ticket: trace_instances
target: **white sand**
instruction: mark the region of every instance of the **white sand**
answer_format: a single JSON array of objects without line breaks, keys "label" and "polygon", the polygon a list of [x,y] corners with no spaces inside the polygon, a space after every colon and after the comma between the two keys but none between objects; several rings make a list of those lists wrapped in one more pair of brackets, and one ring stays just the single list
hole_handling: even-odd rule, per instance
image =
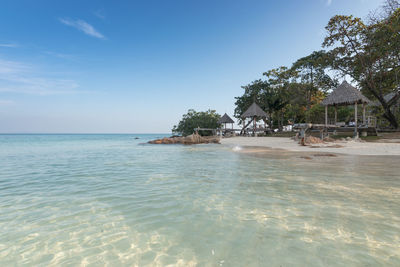
[{"label": "white sand", "polygon": [[[274,149],[281,149],[298,152],[317,152],[338,153],[352,155],[400,155],[400,143],[367,142],[353,141],[346,141],[328,142],[324,144],[316,144],[312,145],[321,147],[302,146],[290,138],[282,137],[233,137],[231,138],[225,138],[221,139],[221,144],[230,146],[249,147],[266,147]],[[327,147],[330,146],[334,146],[336,145],[344,147]]]}]

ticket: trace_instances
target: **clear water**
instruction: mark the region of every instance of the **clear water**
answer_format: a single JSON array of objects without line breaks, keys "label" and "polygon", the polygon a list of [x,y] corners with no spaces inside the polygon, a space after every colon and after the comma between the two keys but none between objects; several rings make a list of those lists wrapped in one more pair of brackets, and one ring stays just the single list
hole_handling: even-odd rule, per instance
[{"label": "clear water", "polygon": [[181,146],[177,145],[139,145],[161,135],[0,135],[0,266],[28,265],[65,266],[136,266],[322,266],[400,266],[400,157],[359,157],[351,156],[302,158],[297,154],[272,151],[268,153],[248,153],[244,150],[218,145]]}]

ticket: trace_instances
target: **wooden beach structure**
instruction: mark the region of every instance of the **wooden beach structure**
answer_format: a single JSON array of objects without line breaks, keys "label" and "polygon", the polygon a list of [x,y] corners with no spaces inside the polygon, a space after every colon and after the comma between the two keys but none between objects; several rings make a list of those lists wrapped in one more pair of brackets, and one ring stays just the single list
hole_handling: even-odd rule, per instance
[{"label": "wooden beach structure", "polygon": [[367,128],[373,125],[367,125],[373,123],[370,119],[368,124],[367,122],[365,106],[371,101],[362,94],[359,90],[345,81],[334,90],[333,90],[331,94],[322,101],[322,103],[325,107],[325,128],[329,128],[328,119],[328,107],[332,105],[335,109],[334,121],[333,125],[338,126],[337,117],[337,106],[345,106],[354,105],[354,136],[358,138],[358,105],[362,105],[363,109],[362,116],[362,127]]},{"label": "wooden beach structure", "polygon": [[227,131],[227,127],[226,126],[227,124],[231,124],[231,130],[233,130],[233,128],[234,120],[232,119],[225,113],[218,121],[218,124],[224,124],[224,130]]},{"label": "wooden beach structure", "polygon": [[[244,133],[247,126],[251,124],[252,121],[253,123],[253,134],[256,135],[257,127],[256,129],[256,124],[257,120],[262,119],[266,119],[268,115],[254,102],[253,103],[241,116],[243,120],[243,127],[241,133]],[[250,120],[246,126],[246,122],[245,122],[248,117]],[[263,128],[264,132],[266,127]]]}]

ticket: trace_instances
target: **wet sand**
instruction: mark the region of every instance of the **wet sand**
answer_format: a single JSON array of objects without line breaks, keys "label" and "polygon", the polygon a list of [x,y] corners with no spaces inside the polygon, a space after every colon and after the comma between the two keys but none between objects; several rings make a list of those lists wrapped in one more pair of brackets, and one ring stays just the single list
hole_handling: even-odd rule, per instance
[{"label": "wet sand", "polygon": [[230,138],[225,138],[221,139],[221,144],[236,147],[253,147],[277,149],[281,149],[294,152],[336,153],[350,155],[355,155],[396,156],[400,156],[400,143],[380,142],[347,141],[327,142],[323,144],[317,144],[306,146],[302,146],[292,139],[284,137],[234,137]]}]

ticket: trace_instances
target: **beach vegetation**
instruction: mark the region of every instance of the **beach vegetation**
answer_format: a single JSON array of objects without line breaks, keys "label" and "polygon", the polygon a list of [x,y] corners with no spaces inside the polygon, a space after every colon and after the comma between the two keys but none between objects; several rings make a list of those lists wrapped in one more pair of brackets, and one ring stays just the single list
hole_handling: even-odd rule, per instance
[{"label": "beach vegetation", "polygon": [[[348,75],[360,86],[363,93],[370,98],[379,101],[384,111],[382,115],[395,129],[399,127],[396,117],[391,108],[400,97],[399,87],[400,83],[400,9],[398,8],[381,19],[372,19],[368,22],[364,22],[358,17],[337,15],[331,18],[326,28],[328,34],[323,43],[323,47],[333,47],[329,52],[331,68],[337,71],[343,75]],[[385,95],[394,91],[397,91],[393,99],[386,100]]]},{"label": "beach vegetation", "polygon": [[[268,123],[271,128],[281,128],[285,124],[309,122],[322,123],[324,116],[324,109],[320,104],[330,91],[339,85],[339,80],[350,78],[370,100],[375,101],[379,107],[369,109],[377,118],[387,122],[387,126],[399,129],[400,113],[397,106],[400,100],[400,4],[398,0],[386,0],[385,5],[365,21],[353,16],[335,15],[328,21],[326,28],[326,36],[322,44],[322,48],[329,49],[316,51],[295,61],[290,68],[283,66],[263,72],[263,78],[254,81],[247,85],[241,86],[244,90],[243,95],[236,97],[235,117],[241,120],[240,116],[254,101],[269,114]],[[349,120],[352,113],[351,109],[344,107],[338,107],[338,120],[343,121]],[[329,112],[333,113],[333,108],[329,108]],[[391,98],[386,96],[391,93]]]},{"label": "beach vegetation", "polygon": [[[186,114],[184,114],[178,124],[173,127],[172,132],[179,135],[186,136],[193,134],[195,128],[199,128],[216,129],[220,126],[218,122],[221,116],[214,110],[209,110],[202,112],[198,112],[190,108]],[[199,134],[205,136],[212,135],[212,131],[199,131]]]}]

